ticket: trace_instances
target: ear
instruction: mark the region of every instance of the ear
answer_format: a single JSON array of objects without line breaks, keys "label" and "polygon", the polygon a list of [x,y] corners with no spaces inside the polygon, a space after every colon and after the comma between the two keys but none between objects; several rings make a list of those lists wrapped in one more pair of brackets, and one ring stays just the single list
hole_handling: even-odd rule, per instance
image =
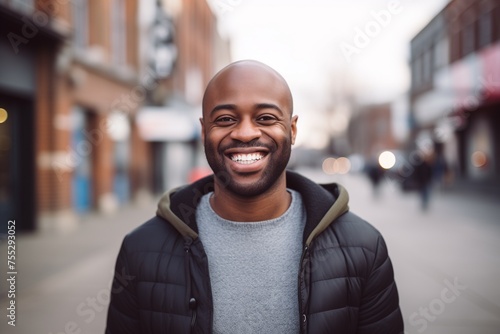
[{"label": "ear", "polygon": [[297,127],[298,115],[296,115],[292,117],[291,122],[291,144],[293,145],[295,144],[295,140],[297,132]]},{"label": "ear", "polygon": [[201,126],[201,138],[203,144],[205,141],[205,130],[204,121],[203,117],[200,117],[199,119]]}]

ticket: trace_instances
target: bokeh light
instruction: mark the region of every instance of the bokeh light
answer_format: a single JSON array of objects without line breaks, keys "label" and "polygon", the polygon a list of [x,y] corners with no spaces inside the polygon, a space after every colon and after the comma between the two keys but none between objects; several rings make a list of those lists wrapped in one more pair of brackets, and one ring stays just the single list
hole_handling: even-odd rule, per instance
[{"label": "bokeh light", "polygon": [[384,151],[379,155],[379,159],[378,160],[381,167],[385,169],[389,169],[393,167],[394,166],[396,162],[396,159],[395,154],[389,151]]},{"label": "bokeh light", "polygon": [[4,108],[0,108],[0,124],[5,122],[8,118],[8,113]]},{"label": "bokeh light", "polygon": [[471,161],[474,167],[479,168],[484,167],[487,163],[487,157],[485,153],[481,151],[476,151],[472,154],[471,159]]},{"label": "bokeh light", "polygon": [[323,162],[322,167],[323,172],[327,174],[335,174],[334,166],[336,159],[332,157],[328,157],[330,158],[326,158]]},{"label": "bokeh light", "polygon": [[346,174],[350,172],[351,168],[351,163],[349,159],[345,157],[334,158],[332,157],[328,157],[323,161],[322,168],[323,172],[330,175],[337,174]]},{"label": "bokeh light", "polygon": [[349,159],[345,157],[339,157],[334,163],[334,169],[335,173],[342,174],[346,174],[350,171],[351,167],[351,164]]}]

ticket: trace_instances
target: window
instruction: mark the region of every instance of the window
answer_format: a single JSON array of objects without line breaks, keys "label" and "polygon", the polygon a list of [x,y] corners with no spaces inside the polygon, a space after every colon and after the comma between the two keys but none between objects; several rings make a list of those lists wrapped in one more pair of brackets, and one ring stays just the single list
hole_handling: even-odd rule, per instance
[{"label": "window", "polygon": [[481,14],[479,21],[479,47],[481,48],[491,44],[491,43],[493,39],[493,28],[492,11],[486,11]]},{"label": "window", "polygon": [[462,38],[461,43],[462,41],[462,56],[465,56],[474,51],[475,47],[475,22],[470,22],[465,25],[463,29],[461,34]]},{"label": "window", "polygon": [[126,18],[126,5],[124,0],[112,0],[111,35],[111,53],[112,63],[120,65],[125,65],[127,60],[126,53],[127,53],[126,40],[127,36],[126,31],[127,31]]},{"label": "window", "polygon": [[377,138],[384,138],[384,136],[386,136],[388,132],[387,119],[385,119],[383,115],[380,115],[377,119],[375,129]]},{"label": "window", "polygon": [[429,83],[432,79],[432,52],[433,48],[431,46],[431,48],[425,51],[423,55],[423,70],[422,68],[423,76],[423,83],[425,84]]},{"label": "window", "polygon": [[72,11],[74,34],[74,47],[80,49],[88,47],[88,28],[89,30],[88,21],[88,0],[72,0]]},{"label": "window", "polygon": [[437,41],[434,47],[433,62],[434,60],[434,69],[438,69],[448,64],[449,62],[449,42],[447,37],[442,37],[441,39]]},{"label": "window", "polygon": [[500,16],[500,5],[498,5],[493,11],[495,19],[494,22],[495,29],[494,27],[495,33],[493,37],[493,41],[495,41],[500,40],[500,20],[498,19]]},{"label": "window", "polygon": [[421,86],[422,82],[422,59],[421,55],[418,55],[414,61],[413,67],[414,87],[417,89]]}]

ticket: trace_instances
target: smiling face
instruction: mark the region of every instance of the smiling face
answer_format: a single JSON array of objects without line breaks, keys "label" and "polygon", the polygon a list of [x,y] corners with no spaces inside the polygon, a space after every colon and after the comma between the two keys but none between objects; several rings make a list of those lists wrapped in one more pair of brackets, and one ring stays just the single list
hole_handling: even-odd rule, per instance
[{"label": "smiling face", "polygon": [[204,143],[207,160],[216,177],[215,181],[218,182],[218,175],[222,175],[229,181],[225,189],[242,197],[252,197],[265,193],[280,181],[284,181],[284,171],[290,158],[291,146],[295,142],[297,116],[292,117],[292,100],[289,88],[283,78],[272,69],[261,63],[250,61],[242,61],[230,65],[217,74],[208,85],[203,101],[202,136]]}]

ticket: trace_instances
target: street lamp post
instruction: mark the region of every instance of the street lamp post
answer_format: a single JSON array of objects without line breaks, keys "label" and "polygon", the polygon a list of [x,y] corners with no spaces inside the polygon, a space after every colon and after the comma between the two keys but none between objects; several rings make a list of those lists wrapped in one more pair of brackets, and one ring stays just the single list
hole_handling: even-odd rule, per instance
[{"label": "street lamp post", "polygon": [[175,32],[172,20],[163,9],[160,0],[157,0],[156,5],[156,14],[152,29],[152,51],[150,55],[149,64],[157,79],[164,79],[170,76],[174,70],[178,52],[176,47],[174,38]]}]

